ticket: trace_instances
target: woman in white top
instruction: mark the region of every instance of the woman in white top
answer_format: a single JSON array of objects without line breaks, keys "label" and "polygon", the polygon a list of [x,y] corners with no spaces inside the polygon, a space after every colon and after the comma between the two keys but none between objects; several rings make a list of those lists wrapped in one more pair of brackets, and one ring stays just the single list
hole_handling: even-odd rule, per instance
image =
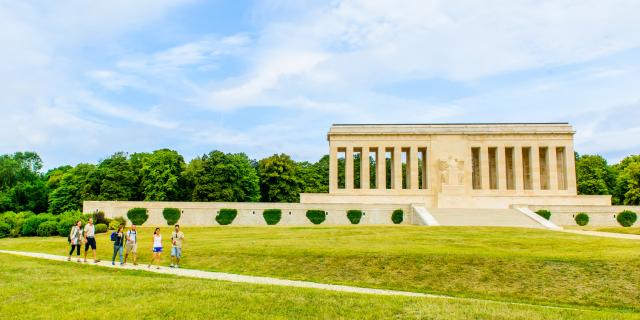
[{"label": "woman in white top", "polygon": [[81,262],[80,257],[80,250],[82,242],[83,236],[82,221],[78,220],[75,225],[71,228],[69,236],[69,241],[71,248],[67,261],[71,261],[71,257],[74,250],[77,250],[77,255],[78,259],[77,262]]},{"label": "woman in white top", "polygon": [[159,268],[161,253],[163,248],[162,243],[162,237],[160,234],[160,228],[156,228],[153,235],[153,249],[152,258],[148,266],[149,269],[155,260],[156,262],[157,269],[161,269]]}]

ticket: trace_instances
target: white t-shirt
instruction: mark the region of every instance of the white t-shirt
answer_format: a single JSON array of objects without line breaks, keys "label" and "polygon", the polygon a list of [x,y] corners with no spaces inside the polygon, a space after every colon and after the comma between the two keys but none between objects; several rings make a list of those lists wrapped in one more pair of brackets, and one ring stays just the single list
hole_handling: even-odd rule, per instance
[{"label": "white t-shirt", "polygon": [[137,231],[129,230],[128,232],[127,230],[127,235],[129,238],[127,241],[127,243],[132,244],[136,244],[137,242]]},{"label": "white t-shirt", "polygon": [[85,236],[91,238],[95,237],[95,226],[92,224],[87,224],[84,228]]},{"label": "white t-shirt", "polygon": [[153,247],[156,248],[162,247],[162,236],[160,235],[154,235]]}]

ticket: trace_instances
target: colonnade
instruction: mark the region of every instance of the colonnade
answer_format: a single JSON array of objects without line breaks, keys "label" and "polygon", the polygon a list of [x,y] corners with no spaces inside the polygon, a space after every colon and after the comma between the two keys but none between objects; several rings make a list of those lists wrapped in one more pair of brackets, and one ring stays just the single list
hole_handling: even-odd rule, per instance
[{"label": "colonnade", "polygon": [[471,185],[473,190],[564,190],[575,189],[575,166],[572,148],[567,146],[549,145],[491,146],[471,146]]},{"label": "colonnade", "polygon": [[[390,189],[396,190],[400,189],[428,189],[428,158],[427,147],[394,145],[392,146],[376,145],[374,146],[348,146],[344,147],[330,146],[330,179],[329,183],[330,191],[341,189],[351,190],[356,189],[372,189],[370,178],[374,177],[373,189],[387,189],[387,179],[390,179]],[[338,186],[338,153],[344,153],[344,165],[345,181],[344,186]],[[354,154],[360,154],[360,186],[354,186]],[[373,157],[376,168],[374,175],[370,175],[370,157]],[[406,170],[406,182],[403,188],[403,156]],[[386,160],[390,160],[390,177],[387,177]]]}]

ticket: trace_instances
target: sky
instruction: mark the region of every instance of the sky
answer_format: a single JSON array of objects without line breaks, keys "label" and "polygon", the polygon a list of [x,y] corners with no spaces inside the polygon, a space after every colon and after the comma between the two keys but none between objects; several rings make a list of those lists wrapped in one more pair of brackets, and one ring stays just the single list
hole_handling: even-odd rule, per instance
[{"label": "sky", "polygon": [[46,168],[83,162],[94,163],[116,152],[148,152],[163,148],[175,149],[188,160],[211,151],[244,152],[256,160],[277,153],[287,153],[296,160],[315,161],[328,152],[326,135],[331,123],[570,122],[576,128],[575,149],[581,154],[602,154],[613,164],[628,155],[640,152],[640,1],[630,1],[454,1],[406,0],[300,1],[96,0],[24,1],[0,0],[0,154],[27,151],[39,152]]}]

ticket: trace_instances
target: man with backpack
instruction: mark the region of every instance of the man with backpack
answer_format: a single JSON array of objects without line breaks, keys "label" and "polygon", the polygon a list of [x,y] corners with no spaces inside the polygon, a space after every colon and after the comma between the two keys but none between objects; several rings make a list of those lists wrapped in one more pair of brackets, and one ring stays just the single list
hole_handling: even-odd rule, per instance
[{"label": "man with backpack", "polygon": [[136,225],[132,225],[130,229],[126,233],[126,240],[125,251],[124,264],[126,264],[128,256],[131,253],[133,257],[133,265],[137,265],[137,236]]},{"label": "man with backpack", "polygon": [[111,236],[111,241],[114,242],[114,249],[112,259],[112,265],[115,265],[115,259],[117,254],[119,253],[120,261],[120,265],[124,265],[122,253],[123,249],[124,227],[125,226],[121,225],[120,225],[117,231],[112,233]]}]

